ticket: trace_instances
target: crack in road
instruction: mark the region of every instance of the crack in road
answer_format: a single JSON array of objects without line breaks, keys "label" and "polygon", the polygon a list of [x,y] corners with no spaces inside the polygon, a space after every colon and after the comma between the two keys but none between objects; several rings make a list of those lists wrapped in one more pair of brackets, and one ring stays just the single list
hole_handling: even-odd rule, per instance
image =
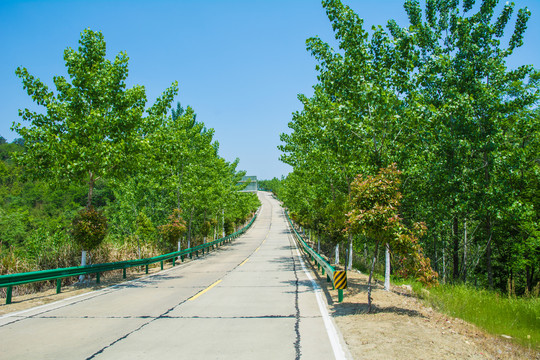
[{"label": "crack in road", "polygon": [[295,309],[296,311],[295,316],[295,320],[296,318],[294,329],[295,329],[296,337],[294,344],[296,357],[294,359],[299,360],[301,356],[301,345],[300,324],[301,316],[300,312],[299,303],[299,280],[296,267],[296,262],[293,251],[291,246],[291,257],[293,264],[293,270],[295,277]]},{"label": "crack in road", "polygon": [[[107,349],[113,346],[119,342],[127,338],[131,335],[139,331],[148,325],[157,320],[171,318],[177,318],[175,317],[169,317],[167,314],[171,312],[178,307],[189,301],[192,297],[184,300],[157,317],[152,318],[151,320],[143,324],[137,328],[127,333],[121,337],[112,342],[108,345],[104,347],[90,356],[85,359],[90,360],[103,353]],[[299,313],[298,304],[298,278],[296,275],[296,301],[297,313],[294,317],[298,317]],[[226,277],[235,270],[240,267],[240,263],[233,268],[226,272],[218,281],[220,281]],[[247,256],[246,259],[250,258],[259,248],[258,248]],[[270,231],[272,226],[272,215],[271,217],[270,224],[267,235]],[[299,359],[298,355],[296,359]],[[297,318],[297,322],[299,321]]]}]

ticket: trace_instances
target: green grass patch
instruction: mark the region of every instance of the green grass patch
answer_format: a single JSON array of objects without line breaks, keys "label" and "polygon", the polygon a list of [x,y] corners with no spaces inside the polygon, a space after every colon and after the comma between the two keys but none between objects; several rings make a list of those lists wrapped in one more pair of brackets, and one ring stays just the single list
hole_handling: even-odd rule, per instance
[{"label": "green grass patch", "polygon": [[540,349],[540,298],[519,298],[504,296],[492,291],[477,289],[464,285],[441,285],[431,288],[427,291],[421,291],[418,286],[413,286],[414,290],[431,306],[453,317],[459,318],[476,325],[488,332],[495,335],[508,335],[524,346]]}]

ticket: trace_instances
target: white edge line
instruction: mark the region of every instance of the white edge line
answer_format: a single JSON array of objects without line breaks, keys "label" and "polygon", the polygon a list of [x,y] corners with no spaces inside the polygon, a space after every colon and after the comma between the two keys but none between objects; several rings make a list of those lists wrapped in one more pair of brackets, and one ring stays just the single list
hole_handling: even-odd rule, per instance
[{"label": "white edge line", "polygon": [[[302,268],[310,281],[314,290],[319,308],[324,322],[331,345],[334,353],[335,359],[340,360],[347,359],[346,355],[340,340],[340,337],[334,323],[333,322],[322,299],[321,289],[319,285],[315,282],[313,278],[305,266],[304,262],[295,241],[293,234],[290,232],[291,236],[293,236],[293,242],[295,246],[296,252],[301,264]],[[290,231],[290,227],[288,224],[289,229]]]}]

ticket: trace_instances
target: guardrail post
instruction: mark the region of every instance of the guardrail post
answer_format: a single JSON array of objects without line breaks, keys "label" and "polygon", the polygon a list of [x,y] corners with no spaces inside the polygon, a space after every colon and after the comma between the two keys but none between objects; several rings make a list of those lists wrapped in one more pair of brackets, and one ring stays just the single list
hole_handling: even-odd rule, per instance
[{"label": "guardrail post", "polygon": [[181,258],[181,262],[184,262],[184,256],[182,255],[179,257]]},{"label": "guardrail post", "polygon": [[162,271],[164,267],[163,261],[160,261],[161,269]]},{"label": "guardrail post", "polygon": [[12,300],[12,286],[8,286],[6,292],[6,304],[11,304]]},{"label": "guardrail post", "polygon": [[126,270],[126,268],[123,268],[123,279],[126,279],[127,275]]},{"label": "guardrail post", "polygon": [[148,274],[149,272],[149,267],[148,263],[145,267],[145,273]]},{"label": "guardrail post", "polygon": [[96,283],[99,284],[100,282],[100,273],[98,273],[100,272],[96,273]]},{"label": "guardrail post", "polygon": [[61,291],[61,280],[62,279],[58,278],[56,280],[56,292],[58,295]]},{"label": "guardrail post", "polygon": [[346,271],[335,271],[334,273],[333,286],[334,289],[338,289],[338,302],[342,302],[343,300],[343,289],[347,288],[347,275]]}]

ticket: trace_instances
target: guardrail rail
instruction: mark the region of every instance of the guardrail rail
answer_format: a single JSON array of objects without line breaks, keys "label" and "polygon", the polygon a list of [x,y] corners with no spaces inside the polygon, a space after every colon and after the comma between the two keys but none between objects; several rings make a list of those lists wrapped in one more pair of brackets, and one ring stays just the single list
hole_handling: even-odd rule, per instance
[{"label": "guardrail rail", "polygon": [[61,280],[68,277],[93,274],[96,274],[96,283],[100,283],[100,274],[107,271],[118,270],[123,270],[123,278],[126,278],[127,269],[133,267],[142,266],[146,266],[146,273],[148,275],[149,265],[160,262],[162,271],[164,266],[164,261],[172,260],[172,266],[175,266],[177,258],[181,258],[182,263],[187,255],[191,259],[194,253],[198,257],[201,251],[202,255],[219,246],[232,241],[247,231],[256,219],[257,215],[256,213],[248,224],[240,230],[234,233],[213,241],[190,248],[154,257],[149,258],[108,263],[95,264],[91,265],[56,269],[22,273],[3,275],[0,276],[0,288],[6,288],[6,304],[12,303],[12,287],[18,285],[36,282],[45,281],[56,280],[56,292],[61,293]]},{"label": "guardrail rail", "polygon": [[338,302],[343,302],[343,289],[347,287],[347,282],[346,271],[337,270],[325,259],[318,253],[309,246],[304,240],[302,236],[298,233],[291,220],[289,216],[287,211],[285,211],[286,216],[293,231],[297,239],[300,243],[305,253],[310,257],[311,261],[314,261],[317,265],[318,270],[321,271],[322,269],[322,275],[326,275],[327,281],[332,283],[333,290],[338,289]]}]

